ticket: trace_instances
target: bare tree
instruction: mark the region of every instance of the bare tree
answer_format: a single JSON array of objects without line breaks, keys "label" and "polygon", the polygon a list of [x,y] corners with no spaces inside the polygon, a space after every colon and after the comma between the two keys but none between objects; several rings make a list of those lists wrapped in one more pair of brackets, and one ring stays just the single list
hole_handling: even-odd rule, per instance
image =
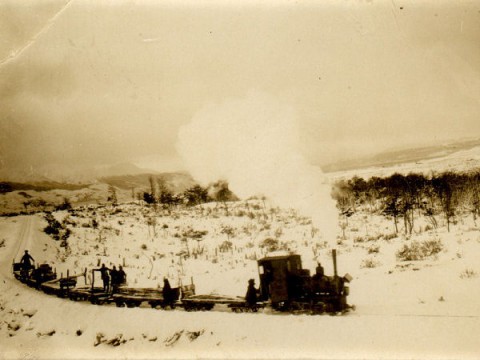
[{"label": "bare tree", "polygon": [[150,188],[150,192],[151,200],[153,200],[153,204],[155,209],[156,209],[156,189],[154,180],[153,176],[150,176],[149,178]]},{"label": "bare tree", "polygon": [[432,184],[433,188],[436,193],[447,223],[447,230],[450,231],[450,227],[451,219],[455,216],[456,204],[456,198],[454,194],[456,182],[456,175],[450,172],[448,172],[436,177],[432,178]]},{"label": "bare tree", "polygon": [[117,206],[118,205],[118,201],[115,187],[113,185],[109,185],[108,190],[108,196],[107,201],[111,203],[113,206]]}]

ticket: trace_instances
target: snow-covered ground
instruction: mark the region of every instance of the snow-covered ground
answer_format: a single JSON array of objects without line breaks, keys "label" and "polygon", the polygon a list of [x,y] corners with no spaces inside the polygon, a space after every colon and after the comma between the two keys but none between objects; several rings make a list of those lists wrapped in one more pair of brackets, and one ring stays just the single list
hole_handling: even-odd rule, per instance
[{"label": "snow-covered ground", "polygon": [[[260,201],[228,202],[228,213],[223,204],[211,204],[168,212],[158,211],[134,204],[124,204],[115,209],[107,207],[77,209],[74,213],[56,212],[54,217],[72,231],[68,251],[42,231],[47,224],[42,214],[0,219],[0,358],[60,358],[378,358],[478,358],[480,351],[480,268],[478,261],[480,250],[480,230],[471,217],[461,217],[448,233],[444,225],[435,230],[425,230],[425,225],[419,220],[411,237],[393,236],[393,224],[382,217],[360,211],[351,217],[345,231],[345,239],[323,239],[307,219],[290,210],[273,208]],[[356,311],[343,316],[274,314],[269,310],[255,314],[236,314],[225,310],[206,312],[165,311],[146,308],[117,308],[113,306],[99,306],[57,298],[29,288],[15,280],[10,272],[13,259],[18,261],[24,249],[29,249],[37,263],[47,262],[56,267],[58,273],[77,273],[86,267],[90,269],[104,262],[107,266],[125,264],[129,286],[159,287],[165,275],[174,283],[189,283],[192,277],[200,294],[244,295],[249,277],[258,279],[255,259],[264,255],[266,250],[262,245],[266,238],[278,239],[278,246],[301,254],[304,266],[312,271],[319,260],[328,274],[333,273],[329,248],[337,247],[339,272],[352,274],[349,303],[356,305]],[[406,243],[436,239],[444,246],[440,253],[419,261],[400,261],[395,254]]]}]

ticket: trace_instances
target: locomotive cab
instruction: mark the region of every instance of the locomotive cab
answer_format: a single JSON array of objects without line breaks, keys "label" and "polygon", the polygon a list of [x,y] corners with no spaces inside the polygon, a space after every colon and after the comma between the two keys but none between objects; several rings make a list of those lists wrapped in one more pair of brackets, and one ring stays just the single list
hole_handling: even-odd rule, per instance
[{"label": "locomotive cab", "polygon": [[302,269],[301,259],[300,255],[283,255],[268,257],[258,260],[258,264],[260,281],[260,300],[264,301],[271,300],[272,306],[276,307],[280,304],[305,296],[304,282],[305,278],[309,278],[309,270]]}]

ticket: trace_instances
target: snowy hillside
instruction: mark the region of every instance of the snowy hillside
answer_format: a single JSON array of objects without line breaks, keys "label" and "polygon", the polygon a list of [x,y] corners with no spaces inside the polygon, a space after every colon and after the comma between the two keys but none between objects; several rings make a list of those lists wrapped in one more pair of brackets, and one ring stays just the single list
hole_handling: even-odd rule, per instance
[{"label": "snowy hillside", "polygon": [[74,206],[106,204],[109,194],[109,185],[114,186],[118,201],[122,203],[135,200],[144,191],[150,191],[150,179],[154,178],[156,182],[160,180],[165,182],[168,186],[169,190],[175,193],[181,193],[196,183],[188,173],[180,172],[171,172],[173,173],[122,175],[108,176],[97,179],[92,183],[76,184],[78,183],[62,183],[51,181],[33,181],[29,183],[20,183],[0,182],[0,214],[26,212],[26,213],[44,210],[50,210],[63,203],[66,198]]},{"label": "snowy hillside", "polygon": [[383,177],[388,176],[396,172],[403,174],[407,174],[411,172],[429,174],[434,172],[438,173],[448,171],[467,171],[480,168],[480,145],[469,149],[457,151],[445,155],[439,154],[435,157],[425,160],[418,160],[414,162],[409,162],[388,166],[387,165],[370,167],[345,171],[328,173],[328,176],[334,179],[338,179],[342,178],[347,179],[353,177],[354,175],[366,178],[374,176]]}]

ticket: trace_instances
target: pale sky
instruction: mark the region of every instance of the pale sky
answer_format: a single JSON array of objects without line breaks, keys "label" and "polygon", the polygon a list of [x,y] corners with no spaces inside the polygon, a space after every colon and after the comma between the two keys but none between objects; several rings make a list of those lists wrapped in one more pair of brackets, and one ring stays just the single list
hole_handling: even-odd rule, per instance
[{"label": "pale sky", "polygon": [[464,137],[480,137],[480,1],[288,1],[264,2],[261,7],[253,1],[180,2],[176,1],[0,1],[0,171],[53,164],[96,164],[132,161],[152,167],[161,163],[179,167],[175,145],[179,127],[188,123],[202,108],[244,96],[253,89],[263,92],[292,107],[298,122],[305,157],[315,165],[398,147],[419,145]]}]

